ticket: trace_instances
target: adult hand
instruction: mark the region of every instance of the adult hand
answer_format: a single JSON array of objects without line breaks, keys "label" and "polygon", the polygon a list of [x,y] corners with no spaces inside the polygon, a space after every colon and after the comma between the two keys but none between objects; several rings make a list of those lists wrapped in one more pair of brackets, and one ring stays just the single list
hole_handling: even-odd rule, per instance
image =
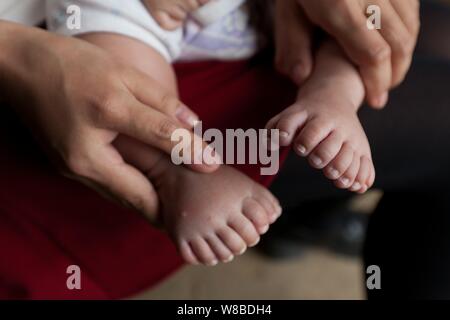
[{"label": "adult hand", "polygon": [[[299,4],[308,20],[314,25],[323,29],[337,40],[350,58],[360,69],[366,88],[368,101],[373,107],[382,108],[388,100],[388,91],[402,82],[410,66],[420,27],[419,0],[313,0],[283,0],[279,3],[295,1]],[[307,43],[304,47],[299,46],[295,49],[296,53],[288,55],[289,62],[284,62],[282,66],[289,65],[288,70],[295,70],[295,66],[303,64],[307,71],[311,69],[311,50],[310,46],[312,33],[308,32],[310,25],[303,20],[299,25],[302,31],[298,33],[301,38],[300,43]],[[378,5],[381,10],[381,30],[370,30],[367,26],[367,20],[366,11],[370,5]]]},{"label": "adult hand", "polygon": [[[103,194],[108,195],[146,214],[153,221],[158,209],[157,195],[148,179],[136,169],[125,162],[112,144],[120,133],[170,153],[172,149],[171,133],[176,129],[191,126],[196,117],[190,110],[150,78],[135,70],[119,64],[104,51],[83,41],[59,36],[35,29],[4,22],[0,22],[0,85],[1,95],[9,97],[8,101],[29,124],[53,160],[60,164],[64,174],[78,180]],[[214,171],[218,166],[196,165],[193,169],[205,172]],[[192,134],[192,139],[199,139]],[[194,150],[198,155],[200,150]]]}]

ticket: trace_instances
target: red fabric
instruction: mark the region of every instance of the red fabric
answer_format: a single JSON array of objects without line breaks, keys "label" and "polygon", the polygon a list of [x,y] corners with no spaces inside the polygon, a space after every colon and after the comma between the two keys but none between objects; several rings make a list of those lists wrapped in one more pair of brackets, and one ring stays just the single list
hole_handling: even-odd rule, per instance
[{"label": "red fabric", "polygon": [[[127,297],[152,286],[176,270],[182,263],[167,237],[152,227],[136,213],[118,207],[100,198],[96,194],[79,184],[59,176],[48,163],[26,131],[12,114],[4,109],[0,113],[1,148],[0,159],[0,298],[37,299],[114,299]],[[269,118],[292,100],[294,91],[289,83],[275,74],[266,62],[260,58],[251,61],[227,63],[213,62],[197,63],[177,66],[181,96],[184,102],[198,112],[207,127],[225,128],[261,128]],[[66,286],[66,270],[69,265],[81,266],[82,278],[82,290],[68,290]],[[240,168],[252,177],[267,185],[270,178],[260,178],[258,166],[247,166]]]}]

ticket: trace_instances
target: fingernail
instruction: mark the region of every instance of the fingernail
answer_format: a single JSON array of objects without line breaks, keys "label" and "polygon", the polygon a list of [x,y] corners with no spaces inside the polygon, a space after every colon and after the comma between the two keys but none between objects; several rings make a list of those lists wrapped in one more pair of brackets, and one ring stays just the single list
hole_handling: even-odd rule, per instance
[{"label": "fingernail", "polygon": [[183,105],[180,105],[176,112],[175,117],[176,115],[177,119],[188,126],[193,127],[195,126],[199,119],[197,115],[194,113],[187,107]]},{"label": "fingernail", "polygon": [[297,148],[298,152],[302,155],[306,155],[307,150],[305,146],[301,145],[298,145]]},{"label": "fingernail", "polygon": [[242,255],[246,252],[247,248],[248,247],[243,247],[243,249],[237,254]]},{"label": "fingernail", "polygon": [[319,168],[322,166],[323,162],[323,160],[319,157],[315,155],[314,155],[312,156],[311,157],[311,161],[314,165],[315,166]]}]

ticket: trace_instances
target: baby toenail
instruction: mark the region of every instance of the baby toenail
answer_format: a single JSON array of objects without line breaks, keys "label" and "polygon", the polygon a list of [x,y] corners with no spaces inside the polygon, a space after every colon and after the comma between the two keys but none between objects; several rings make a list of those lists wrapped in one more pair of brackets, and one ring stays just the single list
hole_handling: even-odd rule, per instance
[{"label": "baby toenail", "polygon": [[207,265],[210,266],[216,266],[218,264],[218,260],[214,260],[210,261]]},{"label": "baby toenail", "polygon": [[255,247],[260,241],[260,237],[258,237],[256,241],[250,245],[248,246],[251,247]]},{"label": "baby toenail", "polygon": [[318,167],[322,166],[323,162],[321,158],[317,156],[313,155],[312,157],[311,155],[311,160],[314,165]]},{"label": "baby toenail", "polygon": [[261,234],[263,234],[267,233],[268,229],[269,231],[269,226],[267,225],[263,227],[261,231]]},{"label": "baby toenail", "polygon": [[273,218],[274,222],[279,219],[282,214],[283,211],[281,207],[280,206],[277,210],[277,211],[273,216]]},{"label": "baby toenail", "polygon": [[288,132],[284,131],[280,131],[280,134],[279,134],[281,138],[289,138],[290,134]]},{"label": "baby toenail", "polygon": [[338,170],[337,170],[333,168],[332,168],[329,170],[331,178],[334,179],[338,179],[340,175]]},{"label": "baby toenail", "polygon": [[305,155],[307,151],[306,147],[302,145],[298,145],[297,148],[297,150],[301,153],[299,154]]},{"label": "baby toenail", "polygon": [[350,179],[346,178],[342,178],[340,179],[341,183],[345,186],[348,186],[350,183]]},{"label": "baby toenail", "polygon": [[224,263],[228,263],[234,260],[234,256],[232,255],[223,261]]},{"label": "baby toenail", "polygon": [[360,183],[356,182],[352,187],[351,190],[353,191],[357,191],[361,189],[362,187]]}]

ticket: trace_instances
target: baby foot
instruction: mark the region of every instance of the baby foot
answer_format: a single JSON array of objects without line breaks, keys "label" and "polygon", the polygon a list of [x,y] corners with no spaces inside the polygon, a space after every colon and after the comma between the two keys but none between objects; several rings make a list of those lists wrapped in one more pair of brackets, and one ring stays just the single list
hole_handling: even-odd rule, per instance
[{"label": "baby foot", "polygon": [[323,170],[326,177],[332,180],[338,188],[348,189],[354,192],[364,193],[374,184],[375,174],[369,143],[357,115],[358,110],[363,101],[365,93],[364,86],[358,71],[349,61],[338,45],[333,40],[327,40],[318,48],[314,70],[311,76],[302,86],[296,103],[274,118],[267,125],[268,129],[280,129],[280,145],[285,146],[293,144],[296,152],[303,157],[308,157],[310,164],[315,168]]},{"label": "baby foot", "polygon": [[144,0],[152,16],[163,29],[170,30],[174,30],[181,27],[186,19],[188,14],[196,10],[208,2],[210,0]]},{"label": "baby foot", "polygon": [[215,172],[207,174],[198,173],[181,166],[175,166],[168,157],[158,150],[133,139],[121,135],[114,144],[126,162],[145,173],[155,188],[160,200],[160,219],[182,255],[187,262],[197,264],[216,265],[219,261],[229,262],[237,255],[243,254],[247,248],[256,245],[259,241],[261,235],[267,232],[270,224],[274,223],[281,213],[281,208],[278,201],[268,190],[233,168],[223,165]]},{"label": "baby foot", "polygon": [[248,247],[254,246],[260,241],[260,236],[268,231],[269,227],[281,214],[281,208],[275,197],[266,189],[231,167],[223,166],[215,173],[207,174],[200,174],[189,170],[183,167],[177,167],[165,159],[149,172],[149,177],[156,187],[162,206],[162,218],[166,229],[175,243],[184,259],[191,264],[198,264],[215,265],[219,262],[229,262],[237,255],[243,254]]},{"label": "baby foot", "polygon": [[322,169],[326,177],[333,181],[337,187],[359,193],[364,193],[373,185],[375,178],[375,170],[373,165],[370,147],[367,138],[355,111],[357,109],[350,100],[346,100],[340,92],[319,90],[313,94],[304,96],[292,106],[271,120],[266,127],[270,129],[280,129],[280,144],[284,146],[293,145],[296,153],[303,157],[307,157],[311,166],[317,169]]}]

